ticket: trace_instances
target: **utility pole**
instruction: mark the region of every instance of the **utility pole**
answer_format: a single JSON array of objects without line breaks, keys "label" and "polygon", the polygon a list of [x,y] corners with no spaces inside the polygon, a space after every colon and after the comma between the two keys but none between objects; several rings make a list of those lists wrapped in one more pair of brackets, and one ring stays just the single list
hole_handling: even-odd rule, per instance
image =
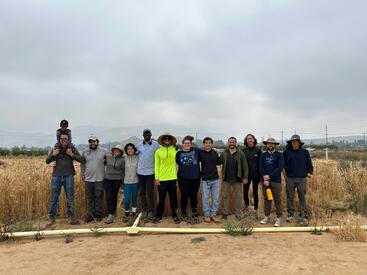
[{"label": "utility pole", "polygon": [[198,137],[198,133],[196,131],[195,136],[195,140],[197,144],[198,140],[197,142]]},{"label": "utility pole", "polygon": [[281,132],[281,141],[282,143],[280,144],[284,145],[284,133],[282,129]]},{"label": "utility pole", "polygon": [[326,144],[325,153],[326,153],[325,157],[327,161],[328,159],[328,128],[326,124],[325,129]]},{"label": "utility pole", "polygon": [[366,133],[363,133],[364,146],[364,150],[366,147]]}]

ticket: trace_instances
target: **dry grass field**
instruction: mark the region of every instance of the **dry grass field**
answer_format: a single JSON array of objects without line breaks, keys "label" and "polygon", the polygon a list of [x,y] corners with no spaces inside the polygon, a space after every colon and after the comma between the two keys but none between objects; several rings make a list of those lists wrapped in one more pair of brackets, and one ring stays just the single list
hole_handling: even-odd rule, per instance
[{"label": "dry grass field", "polygon": [[[367,170],[358,162],[343,163],[317,160],[315,164],[315,174],[309,181],[307,193],[311,220],[311,225],[343,225],[342,229],[330,234],[317,235],[308,233],[253,234],[246,237],[235,237],[224,234],[177,235],[173,234],[143,234],[136,236],[128,236],[124,234],[85,236],[65,236],[57,238],[48,237],[38,242],[32,238],[12,240],[0,243],[0,274],[191,274],[262,274],[270,272],[274,274],[349,274],[367,274],[367,233],[354,227],[366,223],[367,197]],[[8,157],[0,159],[0,224],[13,224],[21,221],[21,229],[32,229],[45,224],[50,196],[50,184],[52,167],[46,165],[44,157]],[[83,182],[79,179],[79,167],[75,181],[75,213],[80,218],[85,214],[86,206]],[[74,226],[67,224],[65,217],[66,204],[63,192],[60,202],[58,219],[53,229],[77,228],[87,228],[93,226],[106,226],[103,222],[94,225],[82,224]],[[218,227],[218,225],[201,223],[193,225],[184,223],[175,226],[168,216],[158,225],[141,223],[140,226],[159,227]],[[125,226],[119,218],[115,223],[109,226]],[[299,226],[296,222],[289,224],[284,222],[284,226]],[[285,203],[286,193],[283,187],[283,198]],[[232,208],[234,203],[233,196],[231,202]],[[261,226],[256,222],[255,227]]]}]

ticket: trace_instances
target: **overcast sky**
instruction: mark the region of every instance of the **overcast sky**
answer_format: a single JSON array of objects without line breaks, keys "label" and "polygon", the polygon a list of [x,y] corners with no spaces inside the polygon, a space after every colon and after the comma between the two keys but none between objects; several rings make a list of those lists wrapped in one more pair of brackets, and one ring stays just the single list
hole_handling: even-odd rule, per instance
[{"label": "overcast sky", "polygon": [[276,131],[284,130],[286,136],[295,130],[304,135],[321,136],[327,123],[332,134],[355,134],[367,131],[367,30],[367,1],[325,1],[319,0],[259,1],[198,1],[140,1],[75,1],[27,1],[1,0],[0,5],[0,130],[54,132],[62,118],[68,119],[72,128],[83,125],[97,125],[114,127],[168,123],[182,125],[201,133],[214,132],[233,134],[253,132],[259,135],[276,135]]}]

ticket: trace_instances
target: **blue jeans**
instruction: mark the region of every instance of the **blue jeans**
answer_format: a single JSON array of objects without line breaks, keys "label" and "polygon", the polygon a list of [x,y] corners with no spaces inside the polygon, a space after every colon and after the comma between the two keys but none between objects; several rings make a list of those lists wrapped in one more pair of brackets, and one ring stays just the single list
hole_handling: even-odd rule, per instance
[{"label": "blue jeans", "polygon": [[137,183],[125,183],[124,186],[124,203],[125,211],[129,211],[130,209],[130,204],[132,200],[132,211],[136,213],[137,203],[138,190],[139,184]]},{"label": "blue jeans", "polygon": [[[204,216],[207,217],[215,217],[217,214],[218,207],[219,189],[219,181],[218,179],[216,180],[202,180],[201,182],[202,194],[202,201]],[[210,205],[209,201],[211,197],[211,203]]]},{"label": "blue jeans", "polygon": [[51,198],[49,210],[49,218],[53,219],[56,217],[58,205],[59,196],[61,191],[62,186],[63,187],[66,195],[67,201],[67,216],[69,217],[73,217],[73,211],[74,189],[74,178],[73,174],[68,176],[56,176],[52,177],[51,186]]}]

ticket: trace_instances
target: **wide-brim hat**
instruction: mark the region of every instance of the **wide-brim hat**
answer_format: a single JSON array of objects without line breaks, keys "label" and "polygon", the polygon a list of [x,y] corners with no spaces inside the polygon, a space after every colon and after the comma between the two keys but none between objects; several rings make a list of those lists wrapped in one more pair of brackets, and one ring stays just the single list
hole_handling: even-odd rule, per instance
[{"label": "wide-brim hat", "polygon": [[265,141],[263,141],[263,144],[266,145],[269,143],[276,144],[274,145],[279,145],[280,143],[275,140],[276,139],[269,137],[271,138],[269,138]]},{"label": "wide-brim hat", "polygon": [[288,144],[295,140],[299,141],[302,146],[304,144],[301,140],[300,136],[296,134],[292,135],[291,137],[287,142]]},{"label": "wide-brim hat", "polygon": [[172,140],[172,144],[170,145],[176,145],[177,141],[176,137],[169,133],[165,133],[161,135],[160,135],[157,141],[159,145],[160,144],[162,146],[164,145],[163,140],[166,137],[170,137]]},{"label": "wide-brim hat", "polygon": [[123,154],[124,151],[123,146],[119,144],[117,144],[110,150],[113,151],[115,149],[117,149],[121,151]]}]

